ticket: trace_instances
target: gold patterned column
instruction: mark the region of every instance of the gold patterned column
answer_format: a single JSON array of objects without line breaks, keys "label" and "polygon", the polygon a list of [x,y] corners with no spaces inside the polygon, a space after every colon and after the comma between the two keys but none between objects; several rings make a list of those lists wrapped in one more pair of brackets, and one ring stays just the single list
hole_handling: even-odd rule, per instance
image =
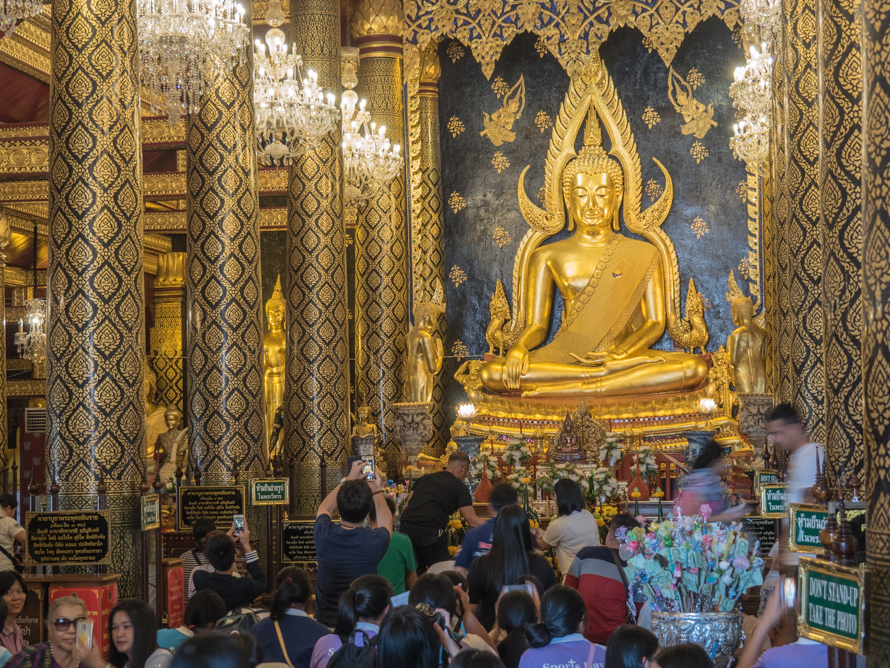
[{"label": "gold patterned column", "polygon": [[824,314],[825,434],[831,479],[855,474],[862,481],[863,448],[862,444],[861,239],[861,101],[862,94],[861,33],[858,0],[818,0],[820,86],[819,109],[821,152],[819,181],[821,198],[823,309]]},{"label": "gold patterned column", "polygon": [[[390,473],[394,474],[401,453],[395,441],[394,429],[397,415],[393,405],[402,400],[405,339],[408,329],[408,273],[405,178],[400,174],[388,187],[360,206],[356,230],[356,359],[357,393],[373,410],[383,440]],[[360,47],[359,96],[367,99],[367,107],[377,125],[385,125],[391,142],[404,145],[402,54],[403,13],[400,0],[361,0],[357,5],[351,26],[354,45]]]},{"label": "gold patterned column", "polygon": [[[202,484],[230,483],[235,466],[242,472],[242,481],[265,471],[265,456],[259,229],[252,60],[249,55],[246,62],[207,81],[199,112],[187,118],[188,248],[189,349],[188,356],[188,421],[190,446],[203,475]],[[251,2],[245,2],[245,22],[251,26]]]},{"label": "gold patterned column", "polygon": [[818,95],[816,0],[789,0],[783,3],[784,69],[786,78],[785,107],[786,156],[785,179],[787,216],[782,230],[788,241],[788,282],[790,329],[790,359],[792,375],[791,402],[804,418],[810,437],[820,443],[825,443],[823,337],[822,278],[822,235],[820,221]]},{"label": "gold patterned column", "polygon": [[[6,472],[10,464],[9,457],[8,411],[7,402],[8,398],[7,387],[7,362],[6,339],[5,335],[0,337],[0,377],[2,381],[0,389],[0,467],[3,476],[9,475]],[[0,322],[6,323],[5,302],[5,277],[6,257],[5,248],[9,244],[11,232],[8,218],[0,204],[0,293],[3,297],[0,307]],[[0,484],[6,484],[5,478]],[[10,491],[15,494],[14,487]],[[11,484],[16,485],[17,481]]]},{"label": "gold patterned column", "polygon": [[143,212],[140,125],[139,65],[137,55],[135,0],[53,0],[52,9],[49,193],[49,296],[47,401],[49,422],[48,458],[61,486],[61,509],[93,509],[99,472],[103,468],[108,486],[107,505],[111,515],[111,572],[120,573],[119,592],[122,599],[141,595],[141,551],[138,486],[144,472],[140,450],[144,436],[143,358],[144,354]]},{"label": "gold patterned column", "polygon": [[866,470],[867,540],[867,563],[869,571],[869,587],[866,598],[870,621],[866,634],[869,643],[868,668],[890,668],[890,561],[890,396],[890,271],[886,252],[890,245],[890,132],[890,70],[886,67],[890,59],[890,4],[867,0],[863,4],[862,28],[863,90],[862,132],[863,138],[862,187],[863,203],[862,226],[862,269],[863,361],[862,374],[864,401],[864,438]]},{"label": "gold patterned column", "polygon": [[[444,213],[439,135],[438,84],[442,72],[435,39],[420,54],[414,48],[409,56],[406,52],[406,76],[409,94],[409,157],[411,188],[411,261],[413,286],[412,299],[414,304],[431,300],[437,280],[445,286],[444,245]],[[435,377],[432,399],[433,436],[426,448],[428,455],[441,456],[444,452],[448,437],[446,426],[447,410],[444,401],[445,387],[448,381],[447,373],[442,372]],[[437,319],[436,335],[445,340],[446,320],[444,316]]]},{"label": "gold patterned column", "polygon": [[[287,356],[285,391],[285,457],[295,465],[292,486],[292,512],[299,516],[314,517],[321,500],[320,460],[325,458],[329,479],[328,490],[332,489],[343,475],[349,453],[348,409],[349,405],[346,261],[345,229],[343,220],[341,131],[339,125],[314,148],[294,160],[290,169],[288,207],[286,302]],[[302,0],[292,5],[293,39],[306,67],[319,72],[319,84],[326,91],[340,91],[340,0]]]},{"label": "gold patterned column", "polygon": [[154,324],[150,331],[149,339],[151,352],[150,365],[157,378],[157,403],[162,406],[175,406],[185,415],[183,361],[184,339],[183,335],[186,303],[185,276],[186,253],[171,252],[160,256],[158,260],[158,271],[154,279]]}]

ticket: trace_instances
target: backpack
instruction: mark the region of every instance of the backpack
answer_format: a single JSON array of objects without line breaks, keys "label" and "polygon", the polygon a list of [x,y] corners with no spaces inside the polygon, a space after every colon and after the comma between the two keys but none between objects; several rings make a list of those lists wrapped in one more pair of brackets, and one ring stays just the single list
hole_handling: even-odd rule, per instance
[{"label": "backpack", "polygon": [[377,636],[371,638],[362,630],[363,646],[355,645],[355,633],[350,634],[341,647],[331,657],[327,665],[328,668],[374,668],[376,661],[376,654]]},{"label": "backpack", "polygon": [[219,620],[215,628],[217,630],[229,632],[238,631],[248,631],[254,627],[258,622],[258,617],[255,611],[250,608],[244,607],[234,609],[227,615]]}]

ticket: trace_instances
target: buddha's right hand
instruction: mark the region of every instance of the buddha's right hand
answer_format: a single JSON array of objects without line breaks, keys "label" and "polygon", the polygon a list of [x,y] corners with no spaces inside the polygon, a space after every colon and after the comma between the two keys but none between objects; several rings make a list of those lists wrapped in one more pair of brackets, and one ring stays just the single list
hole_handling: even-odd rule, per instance
[{"label": "buddha's right hand", "polygon": [[506,388],[512,390],[518,390],[520,387],[521,376],[528,371],[529,363],[529,354],[527,348],[516,343],[507,353],[505,363],[503,381]]}]

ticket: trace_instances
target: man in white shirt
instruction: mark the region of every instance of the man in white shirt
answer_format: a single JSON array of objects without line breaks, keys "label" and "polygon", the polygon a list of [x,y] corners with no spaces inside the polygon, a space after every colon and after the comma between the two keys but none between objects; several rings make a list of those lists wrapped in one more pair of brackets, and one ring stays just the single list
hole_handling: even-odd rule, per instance
[{"label": "man in white shirt", "polygon": [[815,500],[812,494],[817,468],[817,457],[823,456],[822,445],[811,442],[797,412],[789,404],[780,404],[774,408],[767,421],[767,432],[773,439],[775,445],[791,453],[791,458],[786,482],[788,486],[789,503],[813,503]]},{"label": "man in white shirt", "polygon": [[14,542],[18,542],[24,546],[26,541],[26,531],[15,518],[17,503],[14,496],[10,494],[1,494],[0,499],[0,507],[2,511],[0,515],[0,571],[14,568],[10,557],[14,554]]}]

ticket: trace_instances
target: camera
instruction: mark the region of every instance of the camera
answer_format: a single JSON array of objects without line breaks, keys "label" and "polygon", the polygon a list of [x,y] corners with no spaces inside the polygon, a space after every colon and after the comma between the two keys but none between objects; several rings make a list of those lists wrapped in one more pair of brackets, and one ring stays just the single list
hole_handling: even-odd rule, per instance
[{"label": "camera", "polygon": [[420,613],[435,624],[439,625],[442,629],[447,631],[446,625],[443,616],[439,613],[431,606],[424,602],[420,602],[415,607]]}]

